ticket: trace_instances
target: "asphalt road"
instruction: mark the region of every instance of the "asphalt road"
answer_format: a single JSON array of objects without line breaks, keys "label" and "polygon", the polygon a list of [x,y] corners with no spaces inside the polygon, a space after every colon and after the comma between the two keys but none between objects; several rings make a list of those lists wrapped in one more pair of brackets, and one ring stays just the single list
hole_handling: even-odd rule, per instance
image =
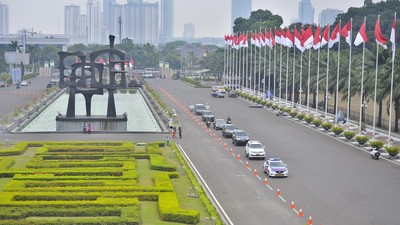
[{"label": "asphalt road", "polygon": [[[240,99],[219,99],[211,98],[209,89],[192,88],[178,80],[147,80],[160,94],[168,104],[174,105],[178,102],[187,108],[190,104],[201,103],[208,103],[217,118],[225,118],[229,115],[238,127],[249,132],[252,139],[259,140],[266,146],[267,157],[281,157],[289,166],[289,177],[285,179],[267,179],[273,192],[262,183],[266,175],[261,173],[263,160],[253,160],[249,162],[249,170],[244,165],[244,147],[234,147],[229,139],[224,140],[220,131],[216,132],[217,138],[221,138],[221,145],[178,106],[174,106],[183,122],[183,139],[176,141],[183,147],[214,193],[234,224],[306,224],[309,215],[312,215],[314,224],[363,225],[394,225],[400,223],[397,213],[399,206],[400,167],[384,160],[371,160],[366,152],[299,123],[277,116],[265,109],[249,108],[250,104]],[[293,199],[296,210],[302,209],[305,217],[299,219],[295,212],[290,209],[290,203]],[[281,196],[287,201],[286,203],[276,196],[276,188],[280,188]],[[233,148],[234,156],[222,146],[225,141],[228,149]],[[236,154],[241,154],[243,163],[238,162]],[[258,170],[260,179],[253,174],[254,169]]]}]

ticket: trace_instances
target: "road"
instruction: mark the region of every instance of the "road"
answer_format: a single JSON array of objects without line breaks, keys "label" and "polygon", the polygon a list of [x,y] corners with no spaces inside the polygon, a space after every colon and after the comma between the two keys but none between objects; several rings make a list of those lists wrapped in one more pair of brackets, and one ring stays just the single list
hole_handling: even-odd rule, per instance
[{"label": "road", "polygon": [[[264,109],[250,108],[249,103],[239,99],[219,99],[211,98],[209,89],[193,88],[179,81],[163,80],[147,80],[160,94],[167,104],[174,105],[183,123],[183,139],[176,141],[183,147],[214,193],[234,224],[306,224],[309,215],[312,215],[314,224],[378,225],[392,225],[400,223],[396,214],[399,204],[400,167],[384,160],[376,161],[370,159],[367,153],[351,145],[337,140],[321,132],[274,114]],[[244,147],[234,147],[229,139],[224,139],[219,131],[216,137],[222,139],[220,144],[183,111],[177,106],[177,102],[188,108],[189,104],[208,103],[217,118],[225,118],[229,115],[238,127],[249,132],[252,139],[260,140],[266,147],[267,157],[281,157],[288,165],[290,173],[288,179],[268,179],[268,183],[273,188],[273,192],[262,183],[266,175],[261,173],[263,160],[253,160],[249,162],[249,169],[237,160],[237,154],[241,154],[244,163]],[[290,203],[293,199],[296,211],[302,208],[305,217],[299,218],[290,208]],[[276,196],[276,188],[280,188],[281,196],[287,201],[286,203]],[[222,146],[225,141],[228,149],[232,148],[234,156]],[[260,179],[254,175],[254,169],[258,170]]]}]

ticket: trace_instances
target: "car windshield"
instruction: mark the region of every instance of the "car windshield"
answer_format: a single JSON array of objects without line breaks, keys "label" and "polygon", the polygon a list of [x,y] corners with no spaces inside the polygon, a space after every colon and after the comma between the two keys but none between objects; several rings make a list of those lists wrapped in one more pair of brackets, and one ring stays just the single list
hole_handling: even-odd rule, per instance
[{"label": "car windshield", "polygon": [[285,167],[284,163],[281,161],[272,161],[274,162],[270,162],[270,166],[273,167]]},{"label": "car windshield", "polygon": [[196,109],[200,110],[198,109],[203,110],[204,110],[207,108],[203,105],[198,105],[197,104]]},{"label": "car windshield", "polygon": [[263,146],[259,143],[253,143],[255,144],[251,144],[250,147],[253,148],[262,148]]},{"label": "car windshield", "polygon": [[209,111],[204,111],[204,115],[213,115],[213,113]]},{"label": "car windshield", "polygon": [[247,133],[245,132],[238,132],[237,131],[236,136],[247,136]]},{"label": "car windshield", "polygon": [[226,122],[222,119],[216,119],[215,122],[217,124],[223,124]]},{"label": "car windshield", "polygon": [[235,126],[231,124],[227,125],[225,125],[225,129],[230,130],[236,129],[235,128]]}]

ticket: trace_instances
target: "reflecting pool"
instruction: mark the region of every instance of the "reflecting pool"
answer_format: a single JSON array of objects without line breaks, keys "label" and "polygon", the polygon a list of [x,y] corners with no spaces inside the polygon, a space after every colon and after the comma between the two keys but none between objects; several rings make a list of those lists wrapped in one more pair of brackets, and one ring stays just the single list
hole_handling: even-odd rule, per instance
[{"label": "reflecting pool", "polygon": [[[133,93],[126,92],[126,93],[119,92],[114,94],[117,115],[121,115],[126,112],[128,116],[127,127],[127,131],[142,132],[160,132],[162,131],[157,121],[154,117],[151,111],[147,105],[143,97],[139,92]],[[64,115],[66,114],[69,95],[66,93],[61,95],[35,118],[20,130],[22,132],[49,132],[56,131],[56,116],[60,113]],[[91,115],[107,115],[107,108],[108,94],[107,92],[103,95],[94,95],[92,99],[92,104]],[[76,94],[75,115],[86,115],[84,95]]]}]

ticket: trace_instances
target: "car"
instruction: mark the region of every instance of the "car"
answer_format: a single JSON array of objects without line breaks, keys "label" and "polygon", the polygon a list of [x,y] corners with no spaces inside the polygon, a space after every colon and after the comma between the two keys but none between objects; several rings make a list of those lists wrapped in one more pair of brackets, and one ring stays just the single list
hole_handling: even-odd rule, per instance
[{"label": "car", "polygon": [[224,119],[215,119],[213,123],[213,126],[215,130],[222,130],[224,126],[226,123]]},{"label": "car", "polygon": [[222,86],[218,86],[218,91],[224,94],[226,93],[224,92],[226,92],[224,87]]},{"label": "car", "polygon": [[195,104],[194,109],[195,114],[198,115],[202,115],[202,112],[205,110],[207,110],[205,105],[203,104]]},{"label": "car", "polygon": [[232,98],[236,98],[237,96],[237,92],[233,90],[231,90],[230,92],[229,90],[228,97]]},{"label": "car", "polygon": [[249,140],[249,135],[246,131],[237,129],[235,129],[232,134],[232,143],[236,146],[241,145],[239,144],[246,145]]},{"label": "car", "polygon": [[5,87],[6,86],[6,82],[4,81],[0,81],[0,87]]},{"label": "car", "polygon": [[249,158],[249,159],[256,158],[261,158],[265,160],[265,148],[260,141],[251,140],[247,142],[245,149],[245,156]]},{"label": "car", "polygon": [[232,137],[232,134],[233,132],[236,128],[237,127],[233,124],[225,124],[222,130],[222,133],[223,137],[227,138]]},{"label": "car", "polygon": [[215,117],[213,112],[209,110],[204,110],[202,113],[202,121],[204,122],[208,121],[213,122]]},{"label": "car", "polygon": [[28,81],[24,80],[21,82],[21,86],[28,86]]},{"label": "car", "polygon": [[268,158],[267,161],[264,162],[263,169],[264,173],[265,173],[270,177],[288,177],[288,172],[287,165],[283,163],[283,161],[279,158]]},{"label": "car", "polygon": [[49,82],[46,86],[46,88],[52,88],[53,86],[53,84]]},{"label": "car", "polygon": [[226,96],[224,94],[218,91],[214,91],[216,92],[212,92],[211,95],[212,97],[217,98],[223,98]]},{"label": "car", "polygon": [[214,92],[218,90],[218,86],[214,86],[216,85],[212,86],[211,90],[213,91],[211,92]]}]

